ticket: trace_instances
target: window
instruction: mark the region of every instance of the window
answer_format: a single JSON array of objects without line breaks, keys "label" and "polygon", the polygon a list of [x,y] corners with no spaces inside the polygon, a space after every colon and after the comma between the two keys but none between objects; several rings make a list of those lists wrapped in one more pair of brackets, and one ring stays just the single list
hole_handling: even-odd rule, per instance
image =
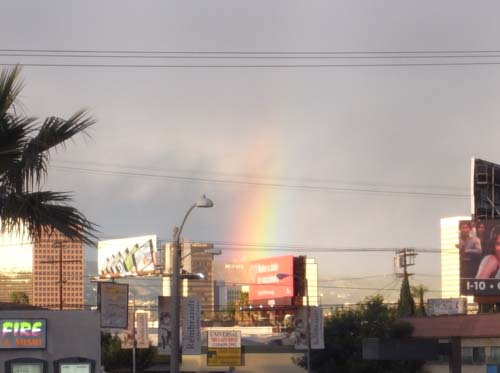
[{"label": "window", "polygon": [[489,362],[494,363],[500,363],[500,346],[492,346],[491,348],[491,352]]},{"label": "window", "polygon": [[463,347],[462,350],[462,361],[463,363],[474,364],[484,363],[485,361],[485,348],[483,347]]}]

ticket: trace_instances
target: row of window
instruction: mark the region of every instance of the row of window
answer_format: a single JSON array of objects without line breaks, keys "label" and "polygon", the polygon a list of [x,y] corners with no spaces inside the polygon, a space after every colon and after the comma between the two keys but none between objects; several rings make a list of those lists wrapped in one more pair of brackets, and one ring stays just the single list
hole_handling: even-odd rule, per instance
[{"label": "row of window", "polygon": [[462,362],[468,364],[482,364],[487,362],[490,363],[500,363],[500,346],[493,346],[488,349],[490,349],[490,353],[487,359],[486,356],[486,347],[462,347]]}]

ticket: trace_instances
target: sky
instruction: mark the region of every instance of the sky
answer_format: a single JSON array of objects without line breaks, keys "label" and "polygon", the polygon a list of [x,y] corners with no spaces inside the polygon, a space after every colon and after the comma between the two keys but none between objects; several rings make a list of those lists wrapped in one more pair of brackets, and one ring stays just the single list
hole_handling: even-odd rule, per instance
[{"label": "sky", "polygon": [[[306,254],[317,258],[321,279],[374,276],[373,288],[383,287],[393,280],[381,276],[393,273],[393,248],[417,247],[416,281],[428,284],[434,290],[439,290],[439,254],[421,252],[439,249],[439,218],[470,214],[470,160],[472,156],[499,163],[500,75],[498,36],[500,4],[495,2],[441,1],[428,3],[408,1],[209,1],[45,1],[3,0],[0,4],[0,65],[22,63],[25,88],[21,96],[24,112],[31,116],[68,116],[83,107],[98,121],[87,133],[53,154],[46,189],[74,192],[74,204],[99,226],[101,238],[113,238],[152,234],[168,240],[190,206],[204,193],[215,202],[213,208],[193,211],[182,234],[192,240],[214,242],[224,250],[223,260],[247,260],[266,255]],[[145,53],[120,58],[129,51],[170,52],[197,58],[145,58]],[[89,56],[86,51],[100,51],[116,57],[53,57],[54,50]],[[37,49],[52,57],[26,56]],[[386,252],[370,253],[365,248],[384,248]],[[348,254],[337,249],[354,250]]]}]

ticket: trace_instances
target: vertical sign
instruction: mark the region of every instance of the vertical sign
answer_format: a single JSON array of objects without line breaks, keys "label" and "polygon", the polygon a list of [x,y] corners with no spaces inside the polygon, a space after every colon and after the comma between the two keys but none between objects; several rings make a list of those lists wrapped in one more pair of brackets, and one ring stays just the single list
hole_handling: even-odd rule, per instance
[{"label": "vertical sign", "polygon": [[[310,307],[311,347],[313,349],[324,349],[324,339],[323,320],[322,309],[319,307]],[[295,336],[295,349],[307,349],[308,344],[307,337],[307,307],[302,307],[296,312],[295,323],[295,328],[294,332]]]},{"label": "vertical sign", "polygon": [[148,328],[148,313],[144,312],[136,312],[136,344],[137,348],[143,348],[145,349],[149,347]]},{"label": "vertical sign", "polygon": [[133,326],[134,322],[133,312],[130,311],[128,315],[128,327],[118,334],[119,339],[120,337],[121,343],[121,348],[124,349],[131,349],[133,348],[134,330],[133,331],[134,325]]},{"label": "vertical sign", "polygon": [[183,298],[182,307],[182,353],[186,355],[197,355],[201,354],[201,342],[200,344],[201,334],[200,330],[201,328],[201,309],[199,300],[195,297],[189,297],[187,298]]},{"label": "vertical sign", "polygon": [[310,315],[311,331],[311,345],[312,349],[324,349],[324,332],[323,313],[321,307],[311,307]]},{"label": "vertical sign", "polygon": [[125,329],[128,325],[127,314],[128,316],[128,284],[104,283],[100,282],[99,285],[99,306],[101,313],[101,327],[106,328],[112,328]]},{"label": "vertical sign", "polygon": [[171,340],[172,336],[171,315],[171,301],[170,297],[163,296],[159,296],[158,299],[158,355],[171,355]]}]

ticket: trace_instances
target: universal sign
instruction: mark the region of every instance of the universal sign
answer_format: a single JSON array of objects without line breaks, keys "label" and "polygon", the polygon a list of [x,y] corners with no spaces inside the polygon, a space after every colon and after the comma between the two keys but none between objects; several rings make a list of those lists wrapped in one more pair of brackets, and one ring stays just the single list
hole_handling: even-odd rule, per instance
[{"label": "universal sign", "polygon": [[0,319],[0,350],[5,349],[46,349],[46,341],[47,321],[44,319]]}]

